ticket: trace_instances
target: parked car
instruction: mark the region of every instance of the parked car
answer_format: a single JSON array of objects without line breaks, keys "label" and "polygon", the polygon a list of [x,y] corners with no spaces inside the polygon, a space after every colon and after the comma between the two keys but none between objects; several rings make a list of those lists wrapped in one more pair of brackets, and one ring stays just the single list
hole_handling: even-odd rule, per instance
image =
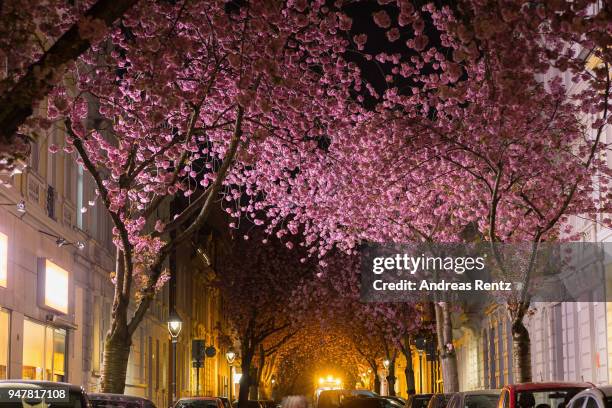
[{"label": "parked car", "polygon": [[485,390],[461,392],[455,393],[450,399],[446,407],[447,408],[496,408],[498,403],[501,390],[497,389],[492,390]]},{"label": "parked car", "polygon": [[359,396],[374,397],[378,397],[380,396],[376,393],[372,391],[364,389],[355,389],[353,390],[348,390],[348,393],[352,396]]},{"label": "parked car", "polygon": [[219,398],[221,400],[224,406],[224,408],[232,408],[232,405],[230,401],[227,397],[216,397]]},{"label": "parked car", "polygon": [[372,397],[360,395],[347,395],[342,401],[339,407],[342,408],[399,408],[398,402],[387,399],[383,397]]},{"label": "parked car", "polygon": [[351,390],[343,389],[336,389],[334,390],[324,390],[320,392],[317,398],[316,405],[317,408],[337,408],[345,397],[370,397],[374,398],[379,396],[378,394],[372,391],[364,389],[355,389]]},{"label": "parked car", "polygon": [[181,398],[175,403],[174,408],[224,408],[224,404],[219,398],[215,397],[189,397],[185,398]]},{"label": "parked car", "polygon": [[[260,400],[249,400],[247,401],[246,402],[246,406],[244,407],[239,407],[242,408],[265,408],[262,404]],[[234,400],[232,404],[234,408],[237,408],[238,406],[238,400]]]},{"label": "parked car", "polygon": [[446,408],[447,405],[450,399],[454,394],[455,393],[441,393],[437,394],[433,394],[428,402],[427,407],[428,408]]},{"label": "parked car", "polygon": [[338,408],[344,397],[348,395],[348,390],[338,389],[336,390],[324,390],[319,393],[316,406],[318,408]]},{"label": "parked car", "polygon": [[102,393],[87,394],[92,408],[156,408],[153,402],[144,398],[120,394]]},{"label": "parked car", "polygon": [[[89,408],[89,401],[86,393],[82,387],[67,383],[46,381],[28,380],[18,380],[0,380],[0,387],[4,392],[8,389],[29,390],[48,390],[56,388],[59,390],[66,390],[68,394],[66,399],[61,401],[56,401],[46,404],[59,408]],[[14,402],[4,402],[1,404],[2,408],[22,408],[27,405],[22,403],[22,399],[18,399]],[[43,399],[23,399],[29,405],[42,405]]]},{"label": "parked car", "polygon": [[397,408],[404,408],[404,402],[399,399],[397,398],[399,397],[389,396],[382,396],[379,398],[383,398],[390,402],[392,405],[393,406]]},{"label": "parked car", "polygon": [[407,404],[407,400],[401,397],[397,396],[388,396],[385,398],[391,399],[396,401],[402,405],[404,406]]},{"label": "parked car", "polygon": [[409,396],[405,405],[405,408],[426,408],[429,401],[433,395],[434,394],[415,394]]},{"label": "parked car", "polygon": [[580,392],[573,397],[566,406],[566,408],[612,408],[612,385],[608,385],[594,388],[590,388]]},{"label": "parked car", "polygon": [[594,387],[592,383],[580,382],[544,382],[540,383],[528,383],[509,385],[503,387],[498,403],[498,408],[564,408],[575,395],[586,389]]},{"label": "parked car", "polygon": [[259,403],[262,408],[276,408],[276,404],[277,405],[273,400],[258,400]]}]

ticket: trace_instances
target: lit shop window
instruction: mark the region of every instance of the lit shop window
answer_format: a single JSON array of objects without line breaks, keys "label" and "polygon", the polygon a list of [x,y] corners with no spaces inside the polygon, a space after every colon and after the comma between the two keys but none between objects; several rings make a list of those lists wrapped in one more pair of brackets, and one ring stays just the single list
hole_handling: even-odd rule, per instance
[{"label": "lit shop window", "polygon": [[66,335],[65,330],[39,324],[29,320],[24,320],[23,343],[23,364],[22,375],[23,379],[57,381],[64,381],[65,377]]},{"label": "lit shop window", "polygon": [[8,273],[7,274],[8,266],[8,238],[6,234],[0,233],[0,287],[7,287],[7,283]]},{"label": "lit shop window", "polygon": [[41,306],[64,314],[68,313],[69,276],[68,272],[54,263],[47,259],[42,259],[39,268],[39,283],[42,293],[40,294]]},{"label": "lit shop window", "polygon": [[8,312],[4,310],[0,309],[0,333],[5,333],[4,335],[0,335],[0,379],[8,379],[8,366],[9,344],[9,333],[10,316]]}]

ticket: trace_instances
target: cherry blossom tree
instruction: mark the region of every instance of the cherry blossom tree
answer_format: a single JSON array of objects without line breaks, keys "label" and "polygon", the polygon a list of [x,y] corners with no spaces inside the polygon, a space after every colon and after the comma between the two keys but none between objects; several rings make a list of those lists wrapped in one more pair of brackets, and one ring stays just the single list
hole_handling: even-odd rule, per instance
[{"label": "cherry blossom tree", "polygon": [[[50,95],[49,116],[69,132],[65,155],[74,151],[95,180],[99,194],[114,223],[118,253],[113,323],[107,339],[102,387],[104,391],[122,392],[131,337],[164,279],[163,264],[169,253],[203,224],[214,201],[222,196],[224,209],[239,222],[247,218],[282,240],[289,249],[300,244],[325,267],[325,257],[339,249],[353,256],[361,242],[462,242],[470,229],[491,242],[539,242],[559,239],[561,225],[569,215],[607,212],[609,171],[604,165],[610,79],[610,4],[598,9],[596,0],[481,1],[465,0],[446,5],[435,2],[417,6],[409,0],[369,2],[334,2],[294,0],[287,2],[147,2],[133,7],[105,37],[92,21],[80,28],[97,41],[71,70],[75,85],[57,86]],[[446,390],[455,391],[458,385],[450,322],[451,304],[436,301],[437,334]],[[524,297],[511,306],[517,379],[530,380],[528,335],[522,321],[530,302]],[[157,211],[176,193],[187,197],[189,204],[179,213],[152,224]],[[128,304],[136,291],[136,314],[128,320]],[[369,306],[393,318],[392,307]],[[573,90],[561,82],[562,75],[578,85]]]},{"label": "cherry blossom tree", "polygon": [[[115,243],[118,247],[111,329],[106,337],[101,387],[104,392],[123,392],[132,335],[142,320],[155,294],[169,276],[163,265],[169,254],[179,245],[187,241],[205,222],[214,203],[236,201],[244,194],[258,195],[266,186],[247,186],[244,175],[254,170],[281,177],[306,158],[317,155],[318,141],[327,132],[345,122],[351,107],[347,85],[352,69],[333,70],[346,41],[337,35],[338,16],[317,3],[318,12],[304,13],[304,5],[298,2],[277,7],[276,2],[234,5],[223,2],[186,2],[142,2],[125,15],[106,37],[100,38],[82,58],[72,72],[74,85],[69,83],[56,87],[50,95],[48,110],[51,124],[66,130],[68,137],[65,146],[50,146],[53,152],[77,156],[78,160],[94,179],[99,197],[114,223]],[[254,204],[237,207],[224,206],[230,214],[245,213],[250,223],[262,224]],[[177,194],[187,203],[182,207],[169,203]],[[128,316],[130,301],[134,301],[135,314]],[[164,215],[164,208],[171,205],[170,214]]]},{"label": "cherry blossom tree", "polygon": [[[438,7],[433,2],[418,9],[410,1],[382,2],[371,18],[393,44],[404,35],[406,49],[368,54],[369,33],[354,34],[354,46],[367,61],[376,60],[387,85],[381,90],[367,82],[363,87],[370,101],[376,101],[375,109],[355,115],[355,123],[331,135],[325,158],[311,162],[286,181],[292,188],[268,188],[270,228],[281,236],[303,228],[305,245],[321,257],[336,246],[350,253],[361,242],[403,242],[407,240],[461,242],[464,231],[477,227],[480,237],[493,242],[532,242],[536,250],[539,242],[560,239],[562,226],[569,215],[605,213],[609,207],[607,194],[609,170],[602,159],[607,146],[604,135],[609,124],[610,60],[610,8],[597,2],[524,1],[492,2],[463,1]],[[509,307],[513,325],[515,366],[518,380],[530,380],[528,333],[522,322],[530,303],[524,296]],[[450,304],[436,301],[439,346],[446,389],[453,391],[457,385],[450,322]],[[561,76],[567,76],[575,87],[562,83]]]},{"label": "cherry blossom tree", "polygon": [[[231,252],[225,256],[213,285],[218,288],[222,297],[230,300],[225,307],[230,322],[231,334],[240,346],[240,357],[242,374],[238,399],[239,406],[244,405],[249,398],[249,389],[257,390],[268,358],[275,354],[289,341],[297,335],[302,326],[299,310],[293,308],[293,293],[302,281],[312,275],[313,269],[311,265],[299,261],[294,252],[284,247],[280,241],[276,240],[261,244],[262,236],[254,231],[248,239],[240,238],[233,241]],[[259,398],[256,394],[251,398]]]},{"label": "cherry blossom tree", "polygon": [[29,140],[25,133],[28,127],[35,127],[37,118],[31,116],[37,106],[61,79],[64,74],[90,46],[92,42],[101,36],[124,14],[138,1],[130,0],[118,2],[110,0],[87,1],[71,6],[68,2],[52,0],[44,3],[36,1],[4,1],[0,11],[0,59],[4,71],[0,85],[0,168],[10,170],[20,161],[25,161],[29,152]]},{"label": "cherry blossom tree", "polygon": [[423,321],[422,307],[415,302],[395,303],[363,303],[360,298],[360,256],[352,256],[336,251],[325,258],[317,273],[315,279],[304,282],[296,301],[304,311],[302,315],[315,316],[326,327],[335,332],[340,333],[352,343],[352,347],[367,364],[374,375],[374,390],[379,393],[381,384],[378,374],[382,368],[381,363],[385,359],[390,361],[387,377],[390,395],[395,395],[395,362],[400,352],[405,352],[407,367],[407,384],[414,383],[414,373],[411,365],[410,344],[406,344],[406,338],[424,328]]},{"label": "cherry blossom tree", "polygon": [[319,378],[332,374],[337,378],[341,379],[345,387],[352,387],[366,370],[366,365],[360,355],[356,352],[350,339],[345,332],[334,326],[323,325],[315,319],[311,319],[304,326],[300,333],[278,352],[275,374],[277,380],[278,394],[283,395],[310,395],[318,385]]},{"label": "cherry blossom tree", "polygon": [[[608,8],[597,9],[595,2],[573,4],[562,2],[539,2],[527,5],[493,4],[488,9],[468,1],[464,6],[462,19],[449,18],[443,11],[437,16],[448,34],[457,33],[457,40],[452,47],[460,59],[472,60],[472,65],[479,68],[461,84],[480,92],[465,100],[469,105],[461,111],[438,108],[437,125],[447,124],[435,132],[455,151],[444,153],[445,160],[463,172],[471,187],[464,185],[465,197],[463,201],[474,215],[464,213],[465,222],[475,222],[486,239],[490,241],[500,268],[509,267],[495,250],[495,243],[532,243],[531,259],[535,259],[540,242],[575,238],[567,222],[570,214],[598,220],[597,213],[608,213],[610,204],[607,194],[610,170],[603,159],[607,148],[605,133],[609,123],[610,68],[610,42]],[[527,289],[533,269],[533,261],[523,274],[524,289],[518,297],[509,301],[508,308],[512,324],[514,367],[517,381],[531,381],[529,334],[522,321],[530,305]],[[443,100],[457,98],[454,91]],[[563,74],[571,79],[563,84]]]}]

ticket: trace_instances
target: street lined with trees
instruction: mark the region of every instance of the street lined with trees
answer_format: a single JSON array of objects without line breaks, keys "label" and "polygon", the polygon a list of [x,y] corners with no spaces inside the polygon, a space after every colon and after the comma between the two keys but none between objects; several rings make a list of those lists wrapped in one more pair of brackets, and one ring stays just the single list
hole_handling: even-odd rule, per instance
[{"label": "street lined with trees", "polygon": [[[364,366],[373,372],[374,389],[380,390],[379,370],[385,361],[389,394],[394,395],[396,361],[401,353],[411,365],[416,336],[435,338],[446,393],[460,390],[452,314],[462,307],[442,297],[414,303],[360,303],[360,249],[365,243],[490,243],[498,269],[513,268],[495,248],[504,243],[529,243],[534,260],[542,243],[581,240],[580,231],[572,228],[572,218],[587,219],[604,228],[612,227],[609,159],[612,44],[612,3],[591,0],[343,1],[143,1],[29,2],[1,1],[0,56],[6,67],[0,86],[0,150],[5,170],[11,171],[28,157],[29,139],[45,138],[57,131],[66,135],[65,145],[52,144],[49,151],[77,161],[96,184],[98,198],[113,223],[113,240],[117,248],[111,328],[106,336],[100,390],[123,394],[133,337],[156,296],[171,276],[168,260],[178,247],[191,241],[210,219],[214,207],[227,213],[232,246],[212,284],[229,302],[232,330],[218,335],[240,347],[242,371],[239,405],[246,404],[250,387],[257,387],[276,370],[287,373],[286,389],[303,386],[290,377],[305,361],[304,352],[322,336],[321,366],[327,365],[341,343],[349,349],[346,366]],[[511,322],[513,365],[516,382],[532,382],[530,333],[524,321],[533,306],[526,289],[517,296],[504,300]],[[414,369],[405,365],[407,392],[415,393]],[[532,262],[520,278],[528,288],[535,266]]]}]

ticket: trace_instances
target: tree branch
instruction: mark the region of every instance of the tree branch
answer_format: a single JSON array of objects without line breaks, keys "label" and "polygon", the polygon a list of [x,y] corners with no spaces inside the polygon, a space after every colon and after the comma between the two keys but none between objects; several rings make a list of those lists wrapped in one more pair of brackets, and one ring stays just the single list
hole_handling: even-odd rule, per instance
[{"label": "tree branch", "polygon": [[[83,142],[72,130],[72,124],[70,118],[65,119],[66,130],[73,140],[73,145],[78,152],[82,160],[85,167],[93,178],[95,182],[103,202],[112,219],[115,226],[119,231],[119,235],[123,246],[123,251],[125,258],[127,273],[131,278],[132,270],[132,246],[129,240],[129,235],[125,225],[118,214],[110,209],[111,205],[109,194],[104,184],[101,176],[98,170],[89,157],[84,147]],[[120,270],[115,272],[119,274]]]},{"label": "tree branch", "polygon": [[116,20],[127,12],[139,0],[98,0],[90,9],[43,54],[38,61],[29,66],[26,72],[12,88],[1,97],[0,104],[0,141],[6,143],[33,112],[33,104],[44,98],[62,77],[68,63],[74,61],[90,47],[90,40],[82,37],[79,31],[79,24],[87,20],[100,20],[108,27],[112,26]]}]

